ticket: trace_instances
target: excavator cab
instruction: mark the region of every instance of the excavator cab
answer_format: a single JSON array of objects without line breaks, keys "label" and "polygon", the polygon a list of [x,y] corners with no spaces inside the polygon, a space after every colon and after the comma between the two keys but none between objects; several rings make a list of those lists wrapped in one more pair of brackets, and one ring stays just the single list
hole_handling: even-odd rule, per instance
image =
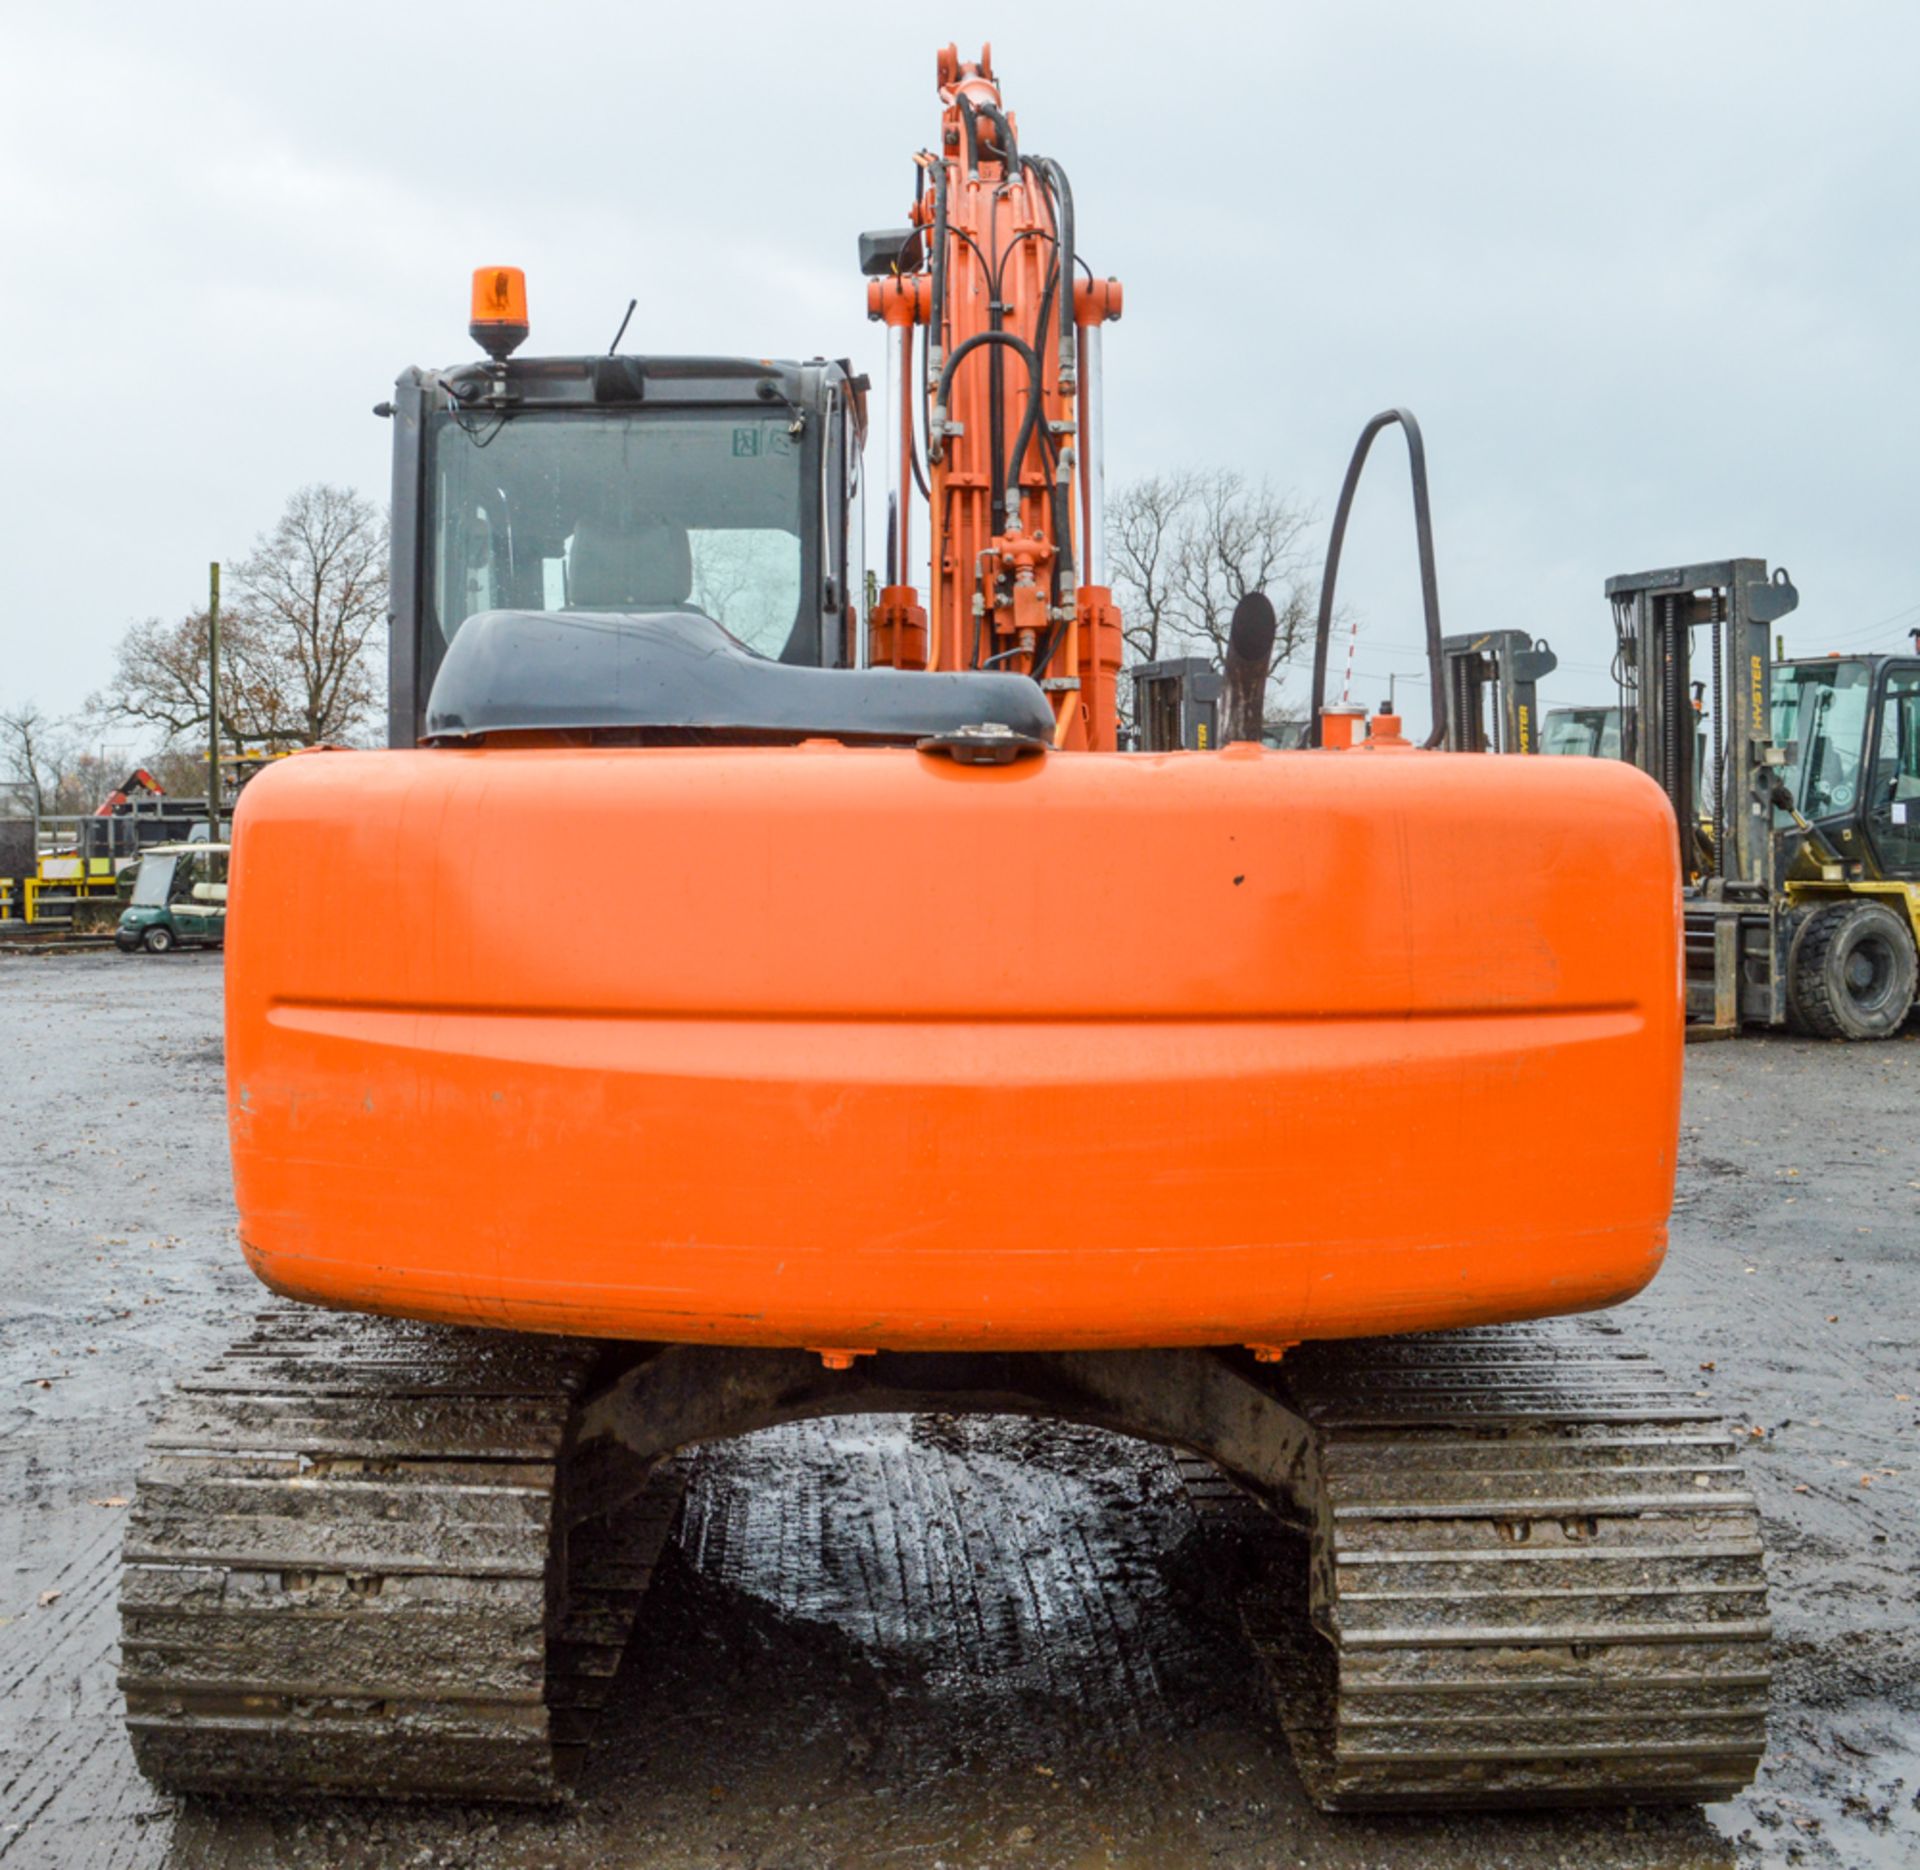
[{"label": "excavator cab", "polygon": [[857,655],[847,565],[858,558],[858,482],[865,385],[841,363],[611,356],[493,360],[450,371],[408,369],[388,410],[396,422],[389,745],[406,748],[422,740],[433,683],[458,635],[476,615],[675,613],[709,620],[750,655],[795,667],[845,668]]}]

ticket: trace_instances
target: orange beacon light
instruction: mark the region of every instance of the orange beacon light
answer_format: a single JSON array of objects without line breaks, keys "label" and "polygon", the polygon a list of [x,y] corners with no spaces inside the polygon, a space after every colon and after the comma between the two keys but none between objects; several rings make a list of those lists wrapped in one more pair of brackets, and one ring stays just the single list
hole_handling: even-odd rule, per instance
[{"label": "orange beacon light", "polygon": [[529,332],[524,270],[508,266],[489,266],[474,270],[469,334],[495,360],[505,359],[525,340]]}]

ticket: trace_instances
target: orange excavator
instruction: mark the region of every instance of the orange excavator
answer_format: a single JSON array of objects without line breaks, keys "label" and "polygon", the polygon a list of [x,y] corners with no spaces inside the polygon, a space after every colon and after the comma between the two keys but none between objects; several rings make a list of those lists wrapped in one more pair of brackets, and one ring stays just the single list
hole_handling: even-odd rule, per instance
[{"label": "orange excavator", "polygon": [[[1604,1327],[1562,1320],[1637,1293],[1662,1262],[1675,1165],[1683,1045],[1675,835],[1660,790],[1618,762],[1500,761],[1410,746],[1395,722],[1320,708],[1311,749],[1272,751],[1257,738],[1273,618],[1249,599],[1228,657],[1227,745],[1206,753],[1115,751],[1118,618],[1103,575],[1099,340],[1122,295],[1083,264],[1065,170],[1023,149],[993,67],[940,58],[941,121],[904,228],[862,238],[870,310],[886,329],[886,577],[862,605],[866,383],[847,363],[625,354],[528,358],[525,281],[503,266],[475,276],[474,363],[405,373],[396,388],[391,746],[289,758],[255,779],[236,811],[226,1015],[232,1149],[243,1251],[280,1302],[175,1400],[152,1440],[125,1549],[123,1683],[136,1756],[178,1790],[543,1799],[561,1796],[626,1646],[699,1444],[800,1417],[928,1408],[1049,1414],[1153,1440],[1208,1464],[1306,1535],[1310,1629],[1282,1707],[1309,1790],[1339,1809],[1704,1800],[1744,1785],[1763,1751],[1768,1622],[1756,1516],[1722,1428]],[[1417,427],[1394,414],[1414,447],[1429,643],[1440,643]],[[1489,884],[1482,853],[1520,841],[1542,858]],[[373,879],[384,913],[343,923],[333,906]],[[1270,1615],[1249,1634],[1284,1662]]]}]

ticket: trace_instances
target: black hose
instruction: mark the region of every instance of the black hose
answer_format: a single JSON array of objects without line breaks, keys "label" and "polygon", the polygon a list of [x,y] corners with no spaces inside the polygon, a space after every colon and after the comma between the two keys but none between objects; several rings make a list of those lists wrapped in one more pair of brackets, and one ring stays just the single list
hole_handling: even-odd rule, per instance
[{"label": "black hose", "polygon": [[[1041,379],[1036,377],[1025,414],[1006,467],[1006,483],[1016,499],[1019,495],[1019,475],[1036,429],[1040,427],[1044,413]],[[1055,259],[1037,310],[1032,342],[1036,355],[1044,351],[1048,327],[1061,277],[1062,257],[1057,236]]]},{"label": "black hose", "polygon": [[[922,429],[925,425],[927,347],[943,343],[948,238],[948,176],[946,158],[940,154],[930,164],[935,207],[929,260],[930,286],[930,321],[922,352]],[[916,483],[931,505],[931,493],[917,452],[910,449]]]},{"label": "black hose", "polygon": [[[995,531],[1004,530],[1007,519],[1009,472],[1005,457],[1004,370],[1001,351],[996,347],[989,353],[989,478],[990,510]],[[1005,261],[997,252],[988,269],[989,299],[988,303],[989,331],[996,332],[1003,330],[1003,305],[994,287]],[[999,197],[997,190],[991,198],[988,243],[990,252],[996,250]]]},{"label": "black hose", "polygon": [[[1062,371],[1069,367],[1072,359],[1071,207],[1062,203],[1066,187],[1064,170],[1047,158],[1025,158],[1022,169],[1035,180],[1048,204],[1055,230],[1030,229],[1026,232],[1052,241],[1055,259],[1037,313],[1033,341],[1037,353],[1044,348],[1049,317],[1054,316],[1063,276],[1067,283],[1067,304],[1056,310],[1060,321]],[[1058,455],[1058,442],[1042,421],[1044,412],[1037,384],[1012,455],[1009,477],[1015,484],[1034,432],[1038,427],[1049,459],[1050,505],[1056,548],[1050,579],[1050,602],[1057,609],[1073,574],[1070,516],[1066,512],[1067,503],[1054,476]]]},{"label": "black hose", "polygon": [[[1074,316],[1075,279],[1074,216],[1070,184],[1064,166],[1049,157],[1043,160],[1042,177],[1048,184],[1048,203],[1054,226],[1055,269],[1048,288],[1054,296],[1054,314],[1058,321],[1060,370],[1063,376],[1075,367],[1076,322]],[[1064,603],[1075,574],[1072,538],[1071,493],[1057,481],[1059,443],[1050,431],[1042,429],[1054,491],[1055,536],[1057,541],[1055,599],[1056,607]],[[1058,299],[1064,289],[1064,303]]]},{"label": "black hose", "polygon": [[[1037,239],[1058,246],[1057,236],[1050,230],[1031,226],[1017,233],[1002,252],[999,270],[994,276],[993,289],[997,298],[1000,294],[1004,281],[1005,267],[1013,252],[1023,241]],[[1029,161],[1028,168],[1034,167]]]},{"label": "black hose", "polygon": [[[1036,158],[1036,165],[1048,188],[1049,207],[1055,222],[1056,269],[1048,290],[1064,289],[1064,302],[1057,307],[1060,369],[1063,375],[1075,368],[1076,320],[1074,316],[1075,223],[1071,184],[1063,165],[1054,158]],[[1065,603],[1074,573],[1069,495],[1060,489],[1056,478],[1054,505],[1055,536],[1059,547],[1055,560],[1056,580],[1054,595],[1056,608]],[[1048,658],[1057,647],[1060,631],[1056,629]],[[1048,435],[1051,455],[1057,460],[1057,447]]]},{"label": "black hose", "polygon": [[915,422],[910,411],[907,417],[911,427],[909,437],[909,458],[914,482],[920,494],[931,504],[931,493],[927,474],[923,464],[923,442],[927,396],[926,369],[927,346],[923,335],[921,351],[921,373],[920,390],[921,420]]},{"label": "black hose", "polygon": [[[931,164],[934,181],[935,209],[929,267],[931,282],[928,344],[944,345],[948,241],[949,232],[972,248],[990,281],[994,270],[979,245],[965,229],[949,229],[947,167],[944,159],[937,159]],[[925,353],[923,349],[922,401],[925,401]],[[927,493],[926,484],[921,480],[921,492]]]},{"label": "black hose", "polygon": [[1076,254],[1074,234],[1075,220],[1071,186],[1063,166],[1053,158],[1038,158],[1039,164],[1052,183],[1062,273],[1065,283],[1067,302],[1062,315],[1060,335],[1061,366],[1064,371],[1073,368],[1073,346],[1076,321],[1073,315],[1074,269]]},{"label": "black hose", "polygon": [[[1015,444],[1012,460],[1016,489],[1018,473],[1036,430],[1041,434],[1049,484],[1054,482],[1053,469],[1057,461],[1058,441],[1044,421],[1044,408],[1037,392],[1030,400],[1027,413]],[[1037,355],[1044,345],[1048,320],[1053,311],[1060,277],[1057,261],[1043,294],[1036,321],[1034,344]],[[1062,566],[1071,566],[1071,534],[1061,534],[1056,527],[1055,581],[1053,598],[1058,601],[1058,575]]]},{"label": "black hose", "polygon": [[947,407],[952,379],[959,364],[974,350],[983,346],[997,347],[1004,346],[1015,349],[1026,364],[1037,396],[1042,376],[1039,360],[1033,349],[1015,334],[1001,330],[991,330],[975,334],[959,345],[948,359],[942,373],[936,398],[941,407]]},{"label": "black hose", "polygon": [[1322,723],[1336,579],[1352,501],[1373,440],[1383,428],[1397,423],[1403,430],[1408,448],[1429,666],[1433,727],[1423,746],[1433,749],[1446,739],[1447,696],[1424,445],[1419,425],[1410,411],[1394,408],[1376,415],[1365,425],[1350,461],[1339,498],[1330,537],[1317,618],[1308,744],[1323,746]]},{"label": "black hose", "polygon": [[956,99],[960,110],[965,136],[967,171],[970,178],[978,179],[978,149],[976,119],[977,115],[975,108],[964,94],[959,94]]},{"label": "black hose", "polygon": [[940,155],[932,164],[935,205],[932,248],[930,255],[931,292],[930,327],[935,344],[943,343],[948,219],[948,184],[946,159]]},{"label": "black hose", "polygon": [[[1020,473],[1028,450],[1044,413],[1041,375],[1036,371],[1024,417],[1005,467],[1004,478],[1010,499],[1017,501],[1020,493]],[[1041,300],[1032,341],[1037,358],[1045,342],[1046,328],[1058,273],[1056,267]]]},{"label": "black hose", "polygon": [[983,346],[1006,346],[1018,351],[1029,370],[1031,379],[1037,385],[1041,379],[1039,359],[1031,347],[1014,333],[1003,331],[977,332],[954,350],[945,363],[936,393],[936,400],[944,408],[948,402],[951,382],[957,366],[974,350]]},{"label": "black hose", "polygon": [[1009,178],[1021,168],[1021,159],[1010,121],[998,104],[987,104],[980,107],[979,113],[995,126],[999,139],[999,152],[1004,174]]}]

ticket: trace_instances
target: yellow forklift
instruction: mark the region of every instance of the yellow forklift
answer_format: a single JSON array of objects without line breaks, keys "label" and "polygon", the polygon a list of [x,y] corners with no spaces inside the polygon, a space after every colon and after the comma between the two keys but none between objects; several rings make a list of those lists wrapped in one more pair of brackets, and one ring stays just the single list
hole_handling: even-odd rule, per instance
[{"label": "yellow forklift", "polygon": [[1920,932],[1920,640],[1911,655],[1844,655],[1775,663],[1771,626],[1796,608],[1798,595],[1784,570],[1769,573],[1764,559],[1733,559],[1632,574],[1607,581],[1619,648],[1621,754],[1654,777],[1673,803],[1683,871],[1688,1019],[1695,1036],[1721,1038],[1754,1024],[1846,1040],[1885,1039],[1901,1031],[1914,1005]]}]

